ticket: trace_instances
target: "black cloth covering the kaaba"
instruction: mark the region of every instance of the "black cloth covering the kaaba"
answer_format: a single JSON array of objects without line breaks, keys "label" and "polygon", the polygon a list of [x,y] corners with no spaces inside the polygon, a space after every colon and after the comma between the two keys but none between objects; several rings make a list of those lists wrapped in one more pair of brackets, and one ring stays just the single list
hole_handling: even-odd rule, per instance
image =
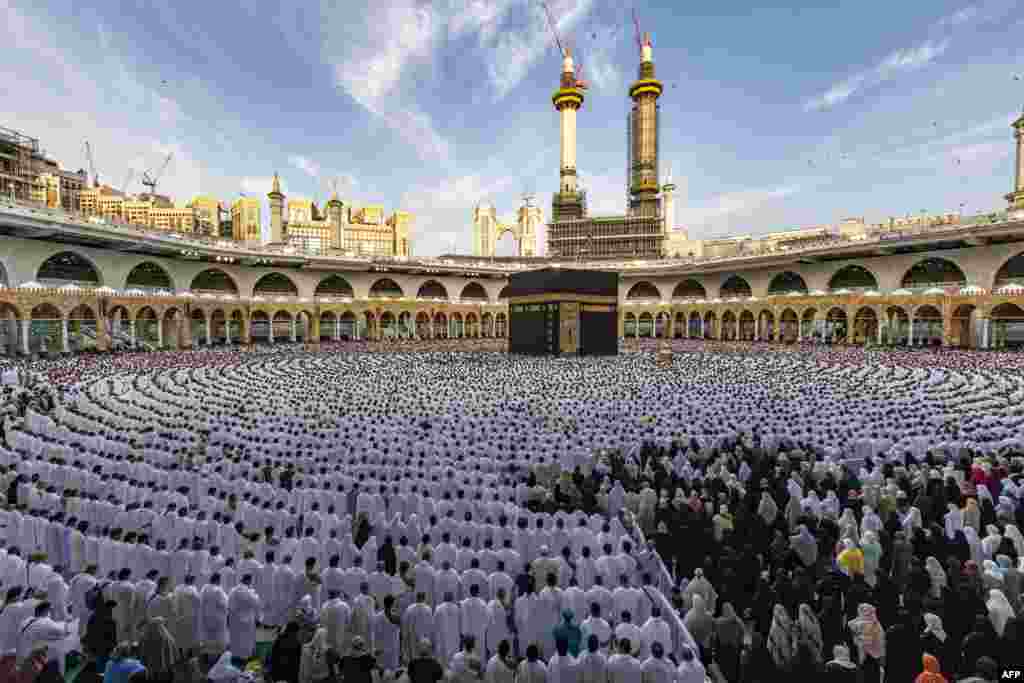
[{"label": "black cloth covering the kaaba", "polygon": [[548,293],[568,293],[583,296],[600,296],[617,297],[619,277],[618,273],[612,272],[549,268],[511,274],[505,293],[510,297],[521,297],[541,295]]}]

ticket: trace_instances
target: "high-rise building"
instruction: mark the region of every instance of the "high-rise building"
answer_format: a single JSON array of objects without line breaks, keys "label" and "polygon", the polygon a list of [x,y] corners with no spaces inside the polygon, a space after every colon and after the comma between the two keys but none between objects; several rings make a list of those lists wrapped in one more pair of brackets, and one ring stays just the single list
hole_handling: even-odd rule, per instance
[{"label": "high-rise building", "polygon": [[260,243],[262,236],[261,209],[261,203],[259,199],[254,197],[241,197],[232,204],[230,212],[232,230],[231,238],[239,242]]},{"label": "high-rise building", "polygon": [[196,213],[197,231],[201,234],[211,236],[215,236],[219,235],[221,207],[221,202],[215,198],[207,196],[196,196],[185,207],[194,209]]},{"label": "high-rise building", "polygon": [[[561,140],[560,187],[552,201],[552,220],[548,227],[547,256],[561,258],[597,259],[606,258],[660,258],[668,254],[670,237],[674,229],[674,205],[671,198],[674,188],[670,182],[661,187],[659,172],[659,116],[658,101],[664,87],[655,77],[650,35],[646,34],[641,42],[639,75],[628,91],[633,105],[627,121],[628,175],[628,206],[624,215],[599,217],[588,215],[586,197],[576,170],[576,112],[582,107],[583,97],[574,74],[571,56],[564,57],[559,88],[553,96],[553,102],[560,115]],[[670,211],[664,211],[663,202],[667,197]]]}]

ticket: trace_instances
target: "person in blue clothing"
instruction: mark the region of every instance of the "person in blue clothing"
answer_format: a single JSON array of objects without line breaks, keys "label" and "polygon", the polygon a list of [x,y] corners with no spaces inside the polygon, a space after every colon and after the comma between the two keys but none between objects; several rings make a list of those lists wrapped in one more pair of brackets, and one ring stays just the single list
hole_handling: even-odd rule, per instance
[{"label": "person in blue clothing", "polygon": [[574,657],[579,656],[582,638],[582,632],[579,626],[574,623],[574,614],[572,610],[567,609],[562,611],[563,622],[553,629],[553,634],[556,641],[560,638],[564,638],[568,645],[568,653]]},{"label": "person in blue clothing", "polygon": [[145,671],[145,667],[134,655],[132,643],[123,642],[114,650],[106,667],[103,677],[103,683],[129,683],[134,674]]}]

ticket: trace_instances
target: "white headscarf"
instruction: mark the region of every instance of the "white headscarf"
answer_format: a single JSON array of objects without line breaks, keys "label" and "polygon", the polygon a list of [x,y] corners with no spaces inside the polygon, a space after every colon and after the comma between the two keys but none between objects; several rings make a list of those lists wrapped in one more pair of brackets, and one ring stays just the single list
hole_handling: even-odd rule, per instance
[{"label": "white headscarf", "polygon": [[925,628],[923,632],[925,634],[931,633],[937,637],[939,641],[945,643],[948,634],[945,632],[941,618],[937,615],[933,613],[924,613]]},{"label": "white headscarf", "polygon": [[989,613],[989,617],[998,636],[1002,637],[1007,621],[1016,615],[1010,603],[1002,591],[998,589],[991,589],[989,592],[989,598],[986,603]]},{"label": "white headscarf", "polygon": [[225,651],[221,656],[207,675],[208,679],[215,683],[223,682],[230,683],[240,677],[242,672],[231,664],[232,655],[230,651]]},{"label": "white headscarf", "polygon": [[1007,524],[1003,535],[1012,541],[1019,557],[1024,557],[1024,536],[1016,525],[1017,524]]},{"label": "white headscarf", "polygon": [[935,556],[930,556],[926,559],[925,568],[931,580],[931,586],[932,596],[937,598],[941,596],[942,590],[948,586],[948,579],[946,573]]}]

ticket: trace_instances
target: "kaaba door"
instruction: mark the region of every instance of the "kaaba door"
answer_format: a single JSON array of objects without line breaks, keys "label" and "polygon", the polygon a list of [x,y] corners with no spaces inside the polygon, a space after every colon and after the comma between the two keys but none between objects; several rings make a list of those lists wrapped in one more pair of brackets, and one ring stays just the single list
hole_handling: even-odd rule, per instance
[{"label": "kaaba door", "polygon": [[559,346],[561,354],[577,354],[579,350],[579,335],[580,311],[578,303],[568,302],[563,302],[560,306],[560,325]]}]

